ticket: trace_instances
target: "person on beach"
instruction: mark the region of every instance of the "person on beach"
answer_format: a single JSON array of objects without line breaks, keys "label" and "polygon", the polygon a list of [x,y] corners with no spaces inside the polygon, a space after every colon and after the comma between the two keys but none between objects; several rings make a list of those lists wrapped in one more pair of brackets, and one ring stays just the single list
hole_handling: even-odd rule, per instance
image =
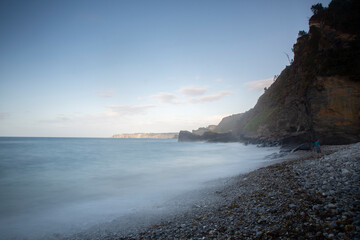
[{"label": "person on beach", "polygon": [[316,142],[315,140],[315,145],[316,155],[316,159],[321,158],[322,157],[322,153],[320,147],[320,142],[318,139]]}]

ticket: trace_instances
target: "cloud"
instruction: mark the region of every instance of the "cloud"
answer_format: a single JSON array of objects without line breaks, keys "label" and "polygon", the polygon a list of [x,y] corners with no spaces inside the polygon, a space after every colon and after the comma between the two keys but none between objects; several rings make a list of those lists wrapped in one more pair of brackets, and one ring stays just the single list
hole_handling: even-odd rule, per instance
[{"label": "cloud", "polygon": [[249,87],[249,89],[255,91],[262,90],[266,87],[268,88],[273,82],[273,78],[268,78],[268,79],[252,81],[244,83],[245,86]]},{"label": "cloud", "polygon": [[231,94],[231,92],[229,91],[221,91],[217,93],[198,97],[196,96],[202,95],[209,88],[208,86],[200,87],[192,86],[188,86],[190,87],[183,87],[177,91],[181,93],[186,97],[179,101],[177,96],[171,93],[160,93],[151,97],[153,97],[164,103],[173,104],[180,104],[193,103],[208,102],[215,101],[220,99]]},{"label": "cloud", "polygon": [[222,98],[231,94],[231,92],[229,91],[223,91],[213,94],[200,97],[196,98],[194,98],[190,99],[191,104],[192,103],[209,102],[218,100]]},{"label": "cloud", "polygon": [[178,92],[179,92],[185,95],[185,96],[192,97],[204,94],[209,87],[205,86],[201,87],[191,86],[187,86],[189,87],[184,87],[178,90]]},{"label": "cloud", "polygon": [[153,97],[160,101],[164,103],[177,105],[180,104],[184,104],[188,101],[183,100],[179,100],[177,96],[171,93],[161,93],[151,96]]},{"label": "cloud", "polygon": [[102,89],[98,92],[97,96],[101,97],[105,97],[109,98],[107,97],[112,97],[114,95],[115,91],[113,90],[106,90]]},{"label": "cloud", "polygon": [[160,101],[164,103],[175,104],[179,103],[177,102],[177,98],[174,94],[168,93],[158,93],[160,94],[153,95],[153,97]]},{"label": "cloud", "polygon": [[119,121],[119,119],[123,119],[124,116],[130,116],[146,114],[148,110],[155,107],[155,105],[110,105],[104,107],[108,110],[98,113],[84,114],[67,114],[69,115],[61,114],[57,114],[54,118],[50,119],[41,120],[38,122],[59,126],[77,125],[81,125],[87,123],[102,122],[114,120]]},{"label": "cloud", "polygon": [[3,120],[8,118],[9,116],[9,114],[7,113],[0,113],[0,120]]},{"label": "cloud", "polygon": [[148,110],[155,107],[154,105],[111,105],[109,106],[105,106],[107,107],[109,111],[107,113],[108,116],[115,116],[122,115],[120,116],[129,115],[135,115],[146,114]]},{"label": "cloud", "polygon": [[72,118],[67,116],[63,114],[59,114],[56,118],[55,120],[58,122],[66,122],[71,120]]},{"label": "cloud", "polygon": [[224,80],[222,78],[218,78],[214,81],[218,82],[222,82]]},{"label": "cloud", "polygon": [[68,122],[69,122],[75,118],[73,116],[69,117],[71,116],[67,116],[64,114],[57,114],[57,116],[52,119],[41,120],[38,122],[42,123],[57,124],[62,124]]}]

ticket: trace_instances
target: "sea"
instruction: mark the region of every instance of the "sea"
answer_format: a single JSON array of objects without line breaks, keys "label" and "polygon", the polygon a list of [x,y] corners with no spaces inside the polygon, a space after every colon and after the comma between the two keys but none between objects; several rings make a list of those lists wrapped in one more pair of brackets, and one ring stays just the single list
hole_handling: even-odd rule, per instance
[{"label": "sea", "polygon": [[53,236],[77,232],[98,224],[105,223],[128,215],[135,211],[140,211],[158,206],[176,196],[202,188],[210,181],[229,177],[248,172],[268,164],[270,160],[266,157],[280,150],[276,148],[260,148],[254,145],[246,145],[236,143],[179,142],[175,139],[128,139],[106,138],[42,138],[0,137],[0,239],[38,239],[45,236]]}]

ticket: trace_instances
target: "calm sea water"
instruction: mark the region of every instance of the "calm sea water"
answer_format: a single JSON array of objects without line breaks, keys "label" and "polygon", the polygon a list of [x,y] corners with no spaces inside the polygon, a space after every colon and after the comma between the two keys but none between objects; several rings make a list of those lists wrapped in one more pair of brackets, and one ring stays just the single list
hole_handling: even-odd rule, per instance
[{"label": "calm sea water", "polygon": [[137,209],[143,209],[158,204],[178,194],[201,187],[205,182],[219,178],[231,176],[252,170],[264,164],[264,157],[278,150],[274,148],[259,148],[251,145],[247,146],[237,143],[179,143],[175,140],[133,139],[45,138],[0,138],[0,239],[21,238],[36,238],[45,234],[69,232],[120,217]]}]

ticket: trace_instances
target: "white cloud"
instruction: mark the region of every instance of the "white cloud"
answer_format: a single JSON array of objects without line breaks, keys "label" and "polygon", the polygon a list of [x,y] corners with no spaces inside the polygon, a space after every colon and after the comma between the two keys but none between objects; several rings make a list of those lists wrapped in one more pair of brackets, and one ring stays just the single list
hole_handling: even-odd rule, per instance
[{"label": "white cloud", "polygon": [[62,114],[58,114],[53,118],[49,119],[39,120],[40,125],[45,125],[59,128],[63,128],[70,125],[75,121],[77,120],[77,118],[76,116],[72,114],[68,115]]},{"label": "white cloud", "polygon": [[153,95],[153,97],[160,101],[164,103],[175,104],[177,103],[177,98],[174,94],[168,93],[158,93],[160,94]]},{"label": "white cloud", "polygon": [[107,110],[103,112],[98,113],[86,114],[67,114],[69,115],[61,114],[57,114],[54,118],[50,119],[41,120],[38,122],[59,126],[80,125],[88,123],[103,123],[106,121],[110,121],[114,120],[119,121],[119,119],[124,119],[125,116],[130,116],[147,114],[148,110],[155,107],[155,105],[108,105],[110,106],[105,106]]},{"label": "white cloud", "polygon": [[218,78],[217,77],[216,82],[222,82],[224,80],[222,78]]},{"label": "white cloud", "polygon": [[0,120],[3,120],[8,118],[9,116],[9,114],[7,113],[0,113]]},{"label": "white cloud", "polygon": [[179,99],[179,97],[174,94],[170,93],[161,93],[151,96],[155,98],[164,103],[173,104],[180,104],[193,103],[208,102],[215,101],[220,99],[231,94],[231,92],[229,91],[221,91],[217,93],[212,94],[198,97],[205,93],[209,87],[207,86],[200,87],[194,86],[190,86],[186,87],[182,87],[177,91],[181,93],[185,96],[184,97]]},{"label": "white cloud", "polygon": [[268,78],[268,79],[252,81],[244,83],[245,86],[249,87],[250,90],[259,91],[257,90],[262,90],[266,87],[268,88],[273,82],[273,78]]},{"label": "white cloud", "polygon": [[189,87],[184,87],[178,90],[178,91],[186,96],[191,97],[200,95],[204,94],[209,87],[207,86],[200,87],[192,86],[187,86]]},{"label": "white cloud", "polygon": [[102,97],[112,97],[114,95],[115,91],[113,90],[108,90],[102,89],[98,92],[97,96]]},{"label": "white cloud", "polygon": [[136,115],[143,114],[147,113],[148,110],[155,107],[154,105],[112,105],[108,106],[105,107],[107,107],[109,111],[107,113],[108,116],[115,116],[122,115],[120,116],[129,115]]},{"label": "white cloud", "polygon": [[231,92],[229,91],[223,91],[213,94],[200,97],[196,98],[189,99],[191,100],[189,101],[193,103],[208,102],[215,101],[220,99],[231,94]]}]

